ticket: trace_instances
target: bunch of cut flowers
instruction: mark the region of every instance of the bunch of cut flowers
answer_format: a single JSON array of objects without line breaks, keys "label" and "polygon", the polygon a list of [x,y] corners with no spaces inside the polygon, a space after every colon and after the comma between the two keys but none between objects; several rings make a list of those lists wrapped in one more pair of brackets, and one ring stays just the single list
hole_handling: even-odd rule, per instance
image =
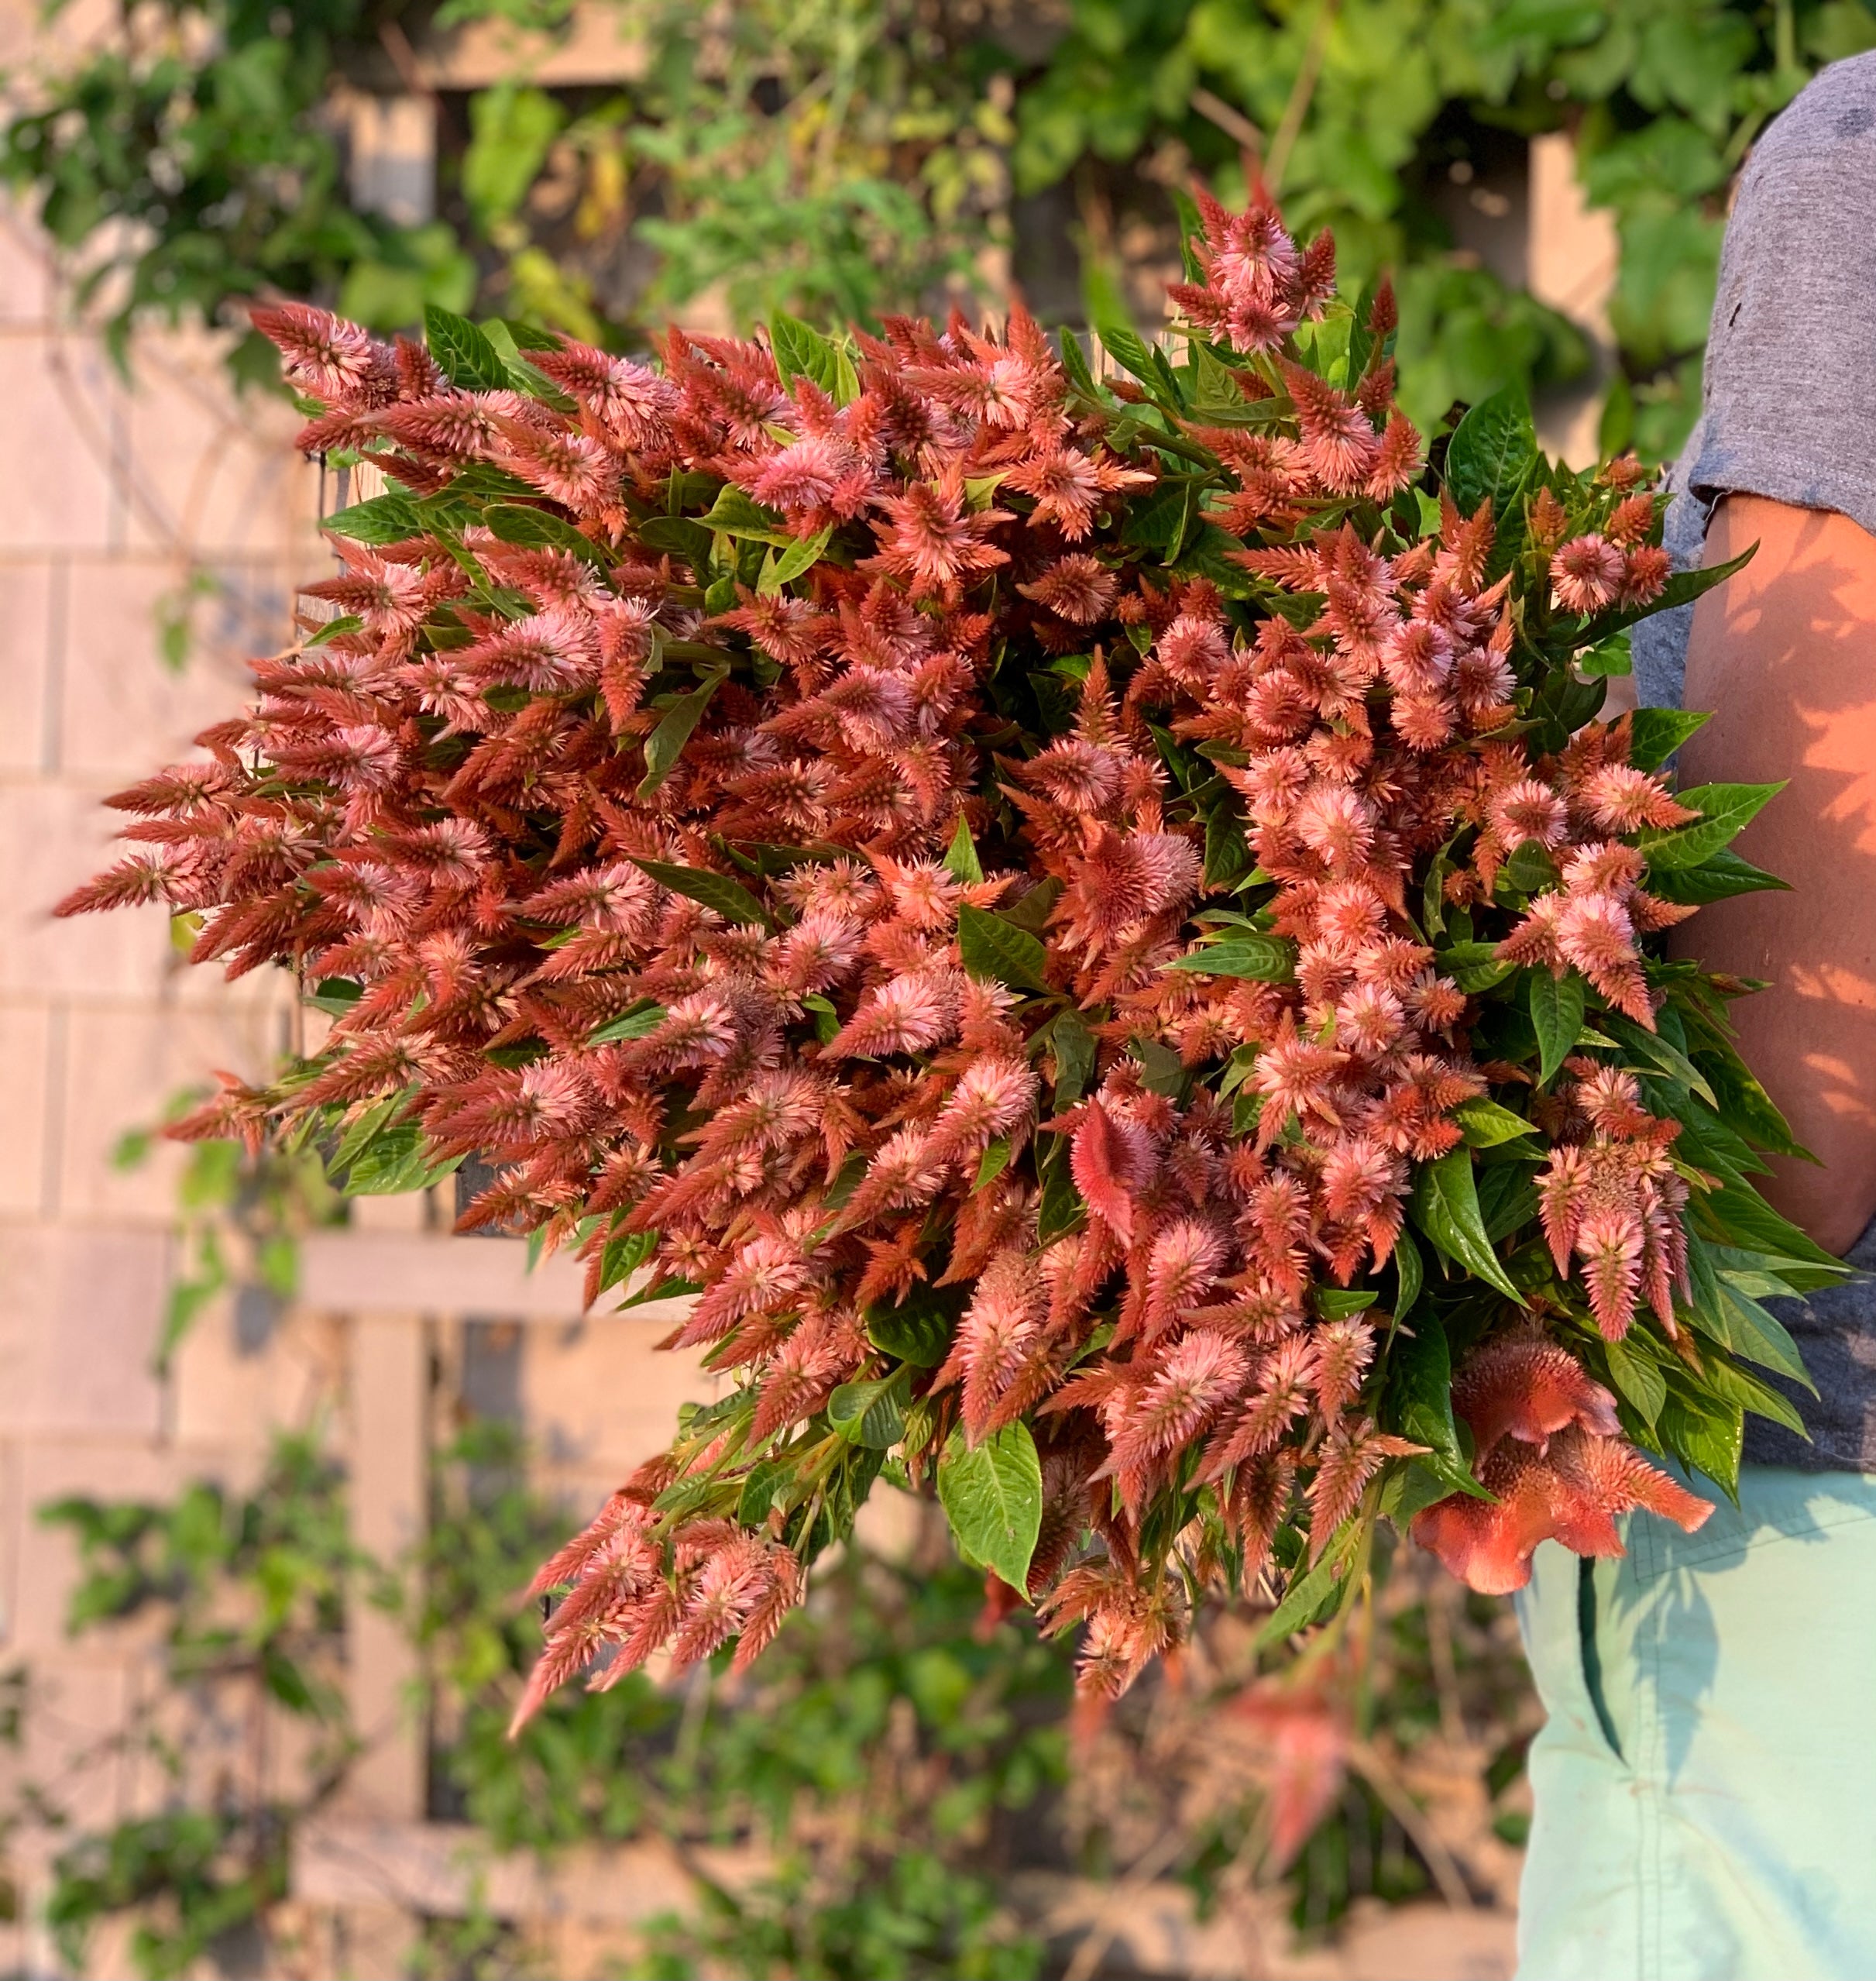
[{"label": "bunch of cut flowers", "polygon": [[1300,249],[1266,202],[1235,215],[1201,198],[1165,340],[1105,325],[1098,359],[1014,310],[1001,332],[902,318],[833,338],[784,318],[752,342],[671,332],[650,364],[512,325],[431,313],[426,341],[387,344],[308,306],[258,310],[311,415],[304,447],[381,467],[388,490],[327,520],[343,571],[313,586],[297,645],[253,666],[258,699],[200,738],[205,753],[117,796],[133,848],[64,910],[160,900],[189,922],[198,961],[288,968],[332,1023],[322,1046],[263,1088],[233,1082],[175,1133],[318,1147],[353,1192],[425,1186],[472,1154],[496,1172],[465,1216],[579,1254],[593,1302],[693,1296],[675,1336],[728,1381],[539,1574],[557,1601],[522,1715],[582,1670],[605,1687],[648,1658],[758,1654],[879,1478],[936,1494],[998,1604],[1081,1632],[1084,1687],[1117,1695],[1215,1598],[1263,1603],[1273,1643],[1351,1604],[1386,1520],[1485,1591],[1517,1587],[1542,1539],[1607,1556],[1633,1508],[1695,1526],[1711,1509],[1682,1477],[1734,1484],[1745,1412],[1798,1422],[1764,1372],[1804,1373],[1766,1298],[1822,1285],[1840,1268],[1766,1205],[1751,1180],[1792,1138],[1730,1043],[1727,1005],[1751,985],[1663,958],[1660,934],[1716,898],[1776,884],[1730,845],[1775,786],[1674,787],[1665,765],[1701,718],[1658,710],[1596,720],[1631,623],[1725,576],[1670,575],[1656,494],[1631,460],[1576,474],[1541,456],[1521,401],[1500,394],[1428,443],[1395,407],[1390,290],[1339,298],[1329,239]]}]

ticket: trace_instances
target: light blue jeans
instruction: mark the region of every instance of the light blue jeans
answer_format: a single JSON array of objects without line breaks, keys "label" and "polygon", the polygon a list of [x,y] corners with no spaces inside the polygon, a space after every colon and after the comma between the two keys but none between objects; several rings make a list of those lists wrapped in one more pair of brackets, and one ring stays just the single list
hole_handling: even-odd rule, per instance
[{"label": "light blue jeans", "polygon": [[1548,1717],[1529,1755],[1536,1810],[1520,1893],[1518,1981],[1876,1981],[1876,1477],[1747,1467],[1737,1510],[1723,1501],[1696,1535],[1642,1513],[1625,1523],[1629,1555],[1582,1573],[1578,1559],[1553,1542],[1540,1547],[1517,1609],[1537,1687]]}]

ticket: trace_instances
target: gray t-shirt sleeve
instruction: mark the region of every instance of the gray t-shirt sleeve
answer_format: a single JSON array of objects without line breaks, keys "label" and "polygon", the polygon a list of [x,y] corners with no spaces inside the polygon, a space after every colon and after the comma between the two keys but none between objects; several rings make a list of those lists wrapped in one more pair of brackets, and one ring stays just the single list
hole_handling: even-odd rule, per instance
[{"label": "gray t-shirt sleeve", "polygon": [[[1679,569],[1701,562],[1707,519],[1725,493],[1754,494],[1797,507],[1839,511],[1876,535],[1876,52],[1836,62],[1821,72],[1766,130],[1743,174],[1724,242],[1704,369],[1702,414],[1668,480],[1675,497],[1667,524],[1667,547]],[[1692,607],[1644,621],[1631,635],[1638,698],[1645,706],[1680,704]]]}]

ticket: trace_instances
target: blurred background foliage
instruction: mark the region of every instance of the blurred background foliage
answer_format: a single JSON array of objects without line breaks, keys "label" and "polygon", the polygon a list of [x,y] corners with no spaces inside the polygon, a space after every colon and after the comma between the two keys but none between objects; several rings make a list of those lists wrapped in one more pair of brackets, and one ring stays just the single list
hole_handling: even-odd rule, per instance
[{"label": "blurred background foliage", "polygon": [[[388,330],[414,323],[424,301],[488,308],[623,349],[641,345],[663,321],[700,315],[742,327],[775,310],[846,318],[1022,294],[1047,321],[1077,322],[1087,268],[1124,274],[1143,322],[1177,253],[1167,188],[1197,174],[1234,199],[1255,153],[1299,228],[1335,227],[1350,279],[1390,265],[1403,294],[1403,397],[1424,421],[1515,379],[1540,392],[1586,377],[1593,353],[1581,331],[1524,289],[1514,230],[1525,143],[1551,130],[1572,133],[1587,196],[1613,214],[1622,245],[1603,438],[1658,454],[1674,448],[1692,416],[1729,181],[1761,127],[1823,63],[1876,45],[1876,0],[449,0],[439,9],[398,0],[141,0],[91,52],[12,81],[1,162],[71,260],[80,297],[104,314],[119,343],[140,315],[237,322],[239,299],[269,290],[319,297]],[[390,218],[354,169],[359,101],[402,90],[417,93],[435,118],[438,192],[434,212]],[[490,21],[531,36],[517,69],[483,88],[432,88],[417,51]],[[579,15],[606,17],[630,81],[550,87],[533,80]],[[269,375],[272,357],[244,344],[236,361]]]},{"label": "blurred background foliage", "polygon": [[[1438,1890],[1461,1905],[1489,1896],[1522,1830],[1517,1779],[1531,1719],[1509,1613],[1403,1559],[1351,1637],[1303,1690],[1257,1688],[1251,1625],[1214,1619],[1176,1672],[1156,1674],[1111,1714],[1074,1714],[1070,1647],[1039,1641],[1031,1621],[986,1613],[982,1578],[957,1563],[936,1520],[892,1546],[844,1549],[753,1673],[731,1681],[727,1653],[669,1687],[638,1670],[611,1690],[562,1692],[514,1743],[504,1734],[538,1639],[517,1585],[573,1524],[530,1483],[527,1455],[513,1425],[471,1418],[433,1461],[431,1532],[411,1560],[374,1563],[348,1539],[345,1481],[320,1426],[283,1436],[246,1493],[198,1483],[168,1501],[72,1498],[41,1508],[40,1518],[70,1533],[81,1563],[67,1622],[73,1635],[141,1631],[163,1669],[132,1722],[51,1782],[15,1769],[0,1825],[50,1831],[56,1846],[47,1920],[70,1971],[88,1973],[107,1921],[146,1981],[204,1972],[318,1972],[307,1917],[289,1898],[295,1837],[342,1790],[358,1749],[342,1704],[346,1614],[361,1602],[393,1611],[421,1653],[431,1820],[476,1824],[490,1849],[553,1858],[576,1845],[660,1839],[693,1879],[692,1906],[652,1920],[608,1970],[662,1981],[710,1973],[814,1981],[1011,1981],[1132,1971],[1105,1958],[1129,1922],[1052,1924],[1046,1900],[1075,1876],[1142,1893],[1156,1878],[1181,1879],[1208,1911],[1280,1880],[1294,1928],[1320,1932],[1364,1899],[1393,1904]],[[517,1981],[553,1971],[524,1931],[471,1909],[422,1922],[406,1972]],[[92,1772],[133,1755],[155,1765],[168,1784],[156,1812],[98,1829],[68,1815]],[[1469,1831],[1423,1814],[1428,1786],[1455,1766],[1468,1774]],[[19,1673],[6,1678],[0,1740],[19,1752],[40,1704]],[[253,1769],[270,1743],[298,1757],[293,1769]]]}]

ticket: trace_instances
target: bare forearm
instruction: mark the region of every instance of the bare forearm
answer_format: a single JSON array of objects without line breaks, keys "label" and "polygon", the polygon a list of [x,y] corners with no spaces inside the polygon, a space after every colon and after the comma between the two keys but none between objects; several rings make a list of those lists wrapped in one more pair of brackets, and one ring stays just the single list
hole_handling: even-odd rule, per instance
[{"label": "bare forearm", "polygon": [[1771,988],[1733,1006],[1744,1054],[1823,1168],[1780,1160],[1766,1194],[1830,1250],[1846,1250],[1876,1212],[1876,540],[1843,517],[1736,496],[1723,503],[1708,535],[1709,562],[1723,561],[1757,541],[1758,555],[1697,607],[1688,659],[1685,706],[1716,713],[1682,752],[1682,782],[1788,781],[1788,786],[1739,839],[1738,851],[1791,883],[1792,892],[1757,892],[1711,906],[1678,933],[1678,948],[1718,969],[1770,981]]}]

